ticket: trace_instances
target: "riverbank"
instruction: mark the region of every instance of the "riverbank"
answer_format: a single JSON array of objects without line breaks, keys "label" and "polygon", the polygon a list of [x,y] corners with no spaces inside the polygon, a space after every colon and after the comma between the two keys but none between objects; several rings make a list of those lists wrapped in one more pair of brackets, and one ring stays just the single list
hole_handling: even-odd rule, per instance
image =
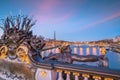
[{"label": "riverbank", "polygon": [[112,51],[115,52],[120,53],[120,48],[113,48]]}]

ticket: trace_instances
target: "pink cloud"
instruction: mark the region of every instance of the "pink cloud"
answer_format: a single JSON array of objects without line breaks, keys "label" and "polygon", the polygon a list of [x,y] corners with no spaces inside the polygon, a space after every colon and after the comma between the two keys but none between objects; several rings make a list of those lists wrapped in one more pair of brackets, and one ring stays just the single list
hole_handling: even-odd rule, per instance
[{"label": "pink cloud", "polygon": [[38,6],[40,10],[44,11],[51,12],[55,6],[56,5],[59,3],[59,0],[45,0]]},{"label": "pink cloud", "polygon": [[36,5],[36,8],[33,12],[32,14],[35,15],[36,18],[44,19],[47,18],[51,18],[54,10],[54,8],[59,2],[59,0],[43,0],[40,2],[36,3],[35,7]]},{"label": "pink cloud", "polygon": [[72,12],[66,14],[62,16],[61,16],[54,21],[54,23],[58,23],[68,19],[72,17],[73,13],[72,15]]},{"label": "pink cloud", "polygon": [[[38,20],[38,22],[46,23],[47,24],[47,23],[52,23],[52,24],[55,24],[66,20],[73,16],[73,11],[69,11],[68,13],[58,14],[59,16],[56,16],[54,11],[53,12],[51,10],[50,11],[44,11],[44,13],[48,13],[48,14],[42,14],[41,12],[36,12],[32,14],[35,15],[35,19]],[[45,8],[48,9],[48,8]],[[43,6],[42,6],[43,7]],[[42,9],[43,9],[43,8]],[[50,9],[51,9],[51,8]],[[41,11],[41,10],[40,10]]]},{"label": "pink cloud", "polygon": [[58,17],[51,16],[43,15],[36,15],[36,17],[35,17],[38,21],[39,22],[43,23],[44,25],[44,23],[49,24],[49,23],[54,24],[60,23],[67,20],[72,17],[73,14],[71,13],[66,13],[68,14],[61,15]]},{"label": "pink cloud", "polygon": [[73,11],[72,10],[66,13],[65,12],[61,13],[57,13],[56,8],[57,10],[61,7],[63,7],[62,4],[63,3],[59,0],[44,0],[40,3],[36,3],[36,8],[38,9],[35,9],[35,12],[34,10],[32,14],[36,17],[34,18],[38,21],[37,22],[43,23],[41,24],[46,24],[44,23],[49,24],[55,24],[63,21],[68,19],[73,15]]},{"label": "pink cloud", "polygon": [[120,12],[115,13],[117,14],[112,14],[112,15],[104,18],[98,21],[96,21],[90,24],[86,25],[79,29],[80,30],[82,30],[90,28],[95,26],[96,25],[101,24],[110,20],[114,19],[118,17],[120,17]]}]

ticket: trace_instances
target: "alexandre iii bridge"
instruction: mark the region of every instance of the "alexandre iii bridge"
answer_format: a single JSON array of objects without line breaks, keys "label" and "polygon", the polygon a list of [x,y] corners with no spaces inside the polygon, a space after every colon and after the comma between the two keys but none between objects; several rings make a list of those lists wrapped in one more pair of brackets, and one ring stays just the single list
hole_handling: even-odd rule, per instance
[{"label": "alexandre iii bridge", "polygon": [[[108,59],[107,59],[106,55],[106,51],[104,47],[95,46],[82,48],[80,45],[75,47],[73,47],[69,44],[63,43],[59,45],[48,45],[47,43],[42,36],[37,37],[35,34],[34,36],[31,30],[32,25],[33,27],[35,23],[30,18],[25,16],[22,17],[19,15],[15,18],[11,16],[3,20],[3,25],[0,26],[0,27],[3,31],[3,33],[0,40],[0,80],[120,80],[120,70],[109,69]],[[79,63],[82,62],[98,62],[98,66],[93,66],[78,64],[74,64],[75,61]],[[83,53],[84,49],[86,51],[85,56]],[[44,54],[48,54],[49,55],[44,55]]]}]

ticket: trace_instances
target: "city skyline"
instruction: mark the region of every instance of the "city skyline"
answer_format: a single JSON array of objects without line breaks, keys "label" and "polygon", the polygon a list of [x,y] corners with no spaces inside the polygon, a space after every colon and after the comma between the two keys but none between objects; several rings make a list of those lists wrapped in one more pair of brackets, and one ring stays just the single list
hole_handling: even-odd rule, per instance
[{"label": "city skyline", "polygon": [[[118,0],[75,0],[67,1],[69,0],[34,0],[36,1],[28,0],[22,0],[18,1],[14,0],[1,0],[0,3],[0,18],[2,19],[6,17],[4,16],[9,16],[11,13],[14,17],[14,15],[19,15],[17,14],[21,13],[21,15],[26,15],[33,16],[33,20],[37,20],[36,24],[32,29],[34,34],[39,35],[37,36],[41,35],[45,37],[46,38],[53,38],[54,36],[54,31],[56,31],[56,35],[58,40],[77,41],[89,41],[100,40],[109,38],[113,38],[118,35],[120,35],[120,11],[120,1]],[[2,30],[0,28],[0,35],[2,34]]]}]

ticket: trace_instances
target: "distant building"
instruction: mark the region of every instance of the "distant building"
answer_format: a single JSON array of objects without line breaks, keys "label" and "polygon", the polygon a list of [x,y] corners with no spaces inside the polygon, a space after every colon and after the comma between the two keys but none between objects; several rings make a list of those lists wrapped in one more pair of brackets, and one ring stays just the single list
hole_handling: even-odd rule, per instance
[{"label": "distant building", "polygon": [[120,35],[118,36],[116,36],[113,40],[113,42],[117,42],[120,41]]}]

